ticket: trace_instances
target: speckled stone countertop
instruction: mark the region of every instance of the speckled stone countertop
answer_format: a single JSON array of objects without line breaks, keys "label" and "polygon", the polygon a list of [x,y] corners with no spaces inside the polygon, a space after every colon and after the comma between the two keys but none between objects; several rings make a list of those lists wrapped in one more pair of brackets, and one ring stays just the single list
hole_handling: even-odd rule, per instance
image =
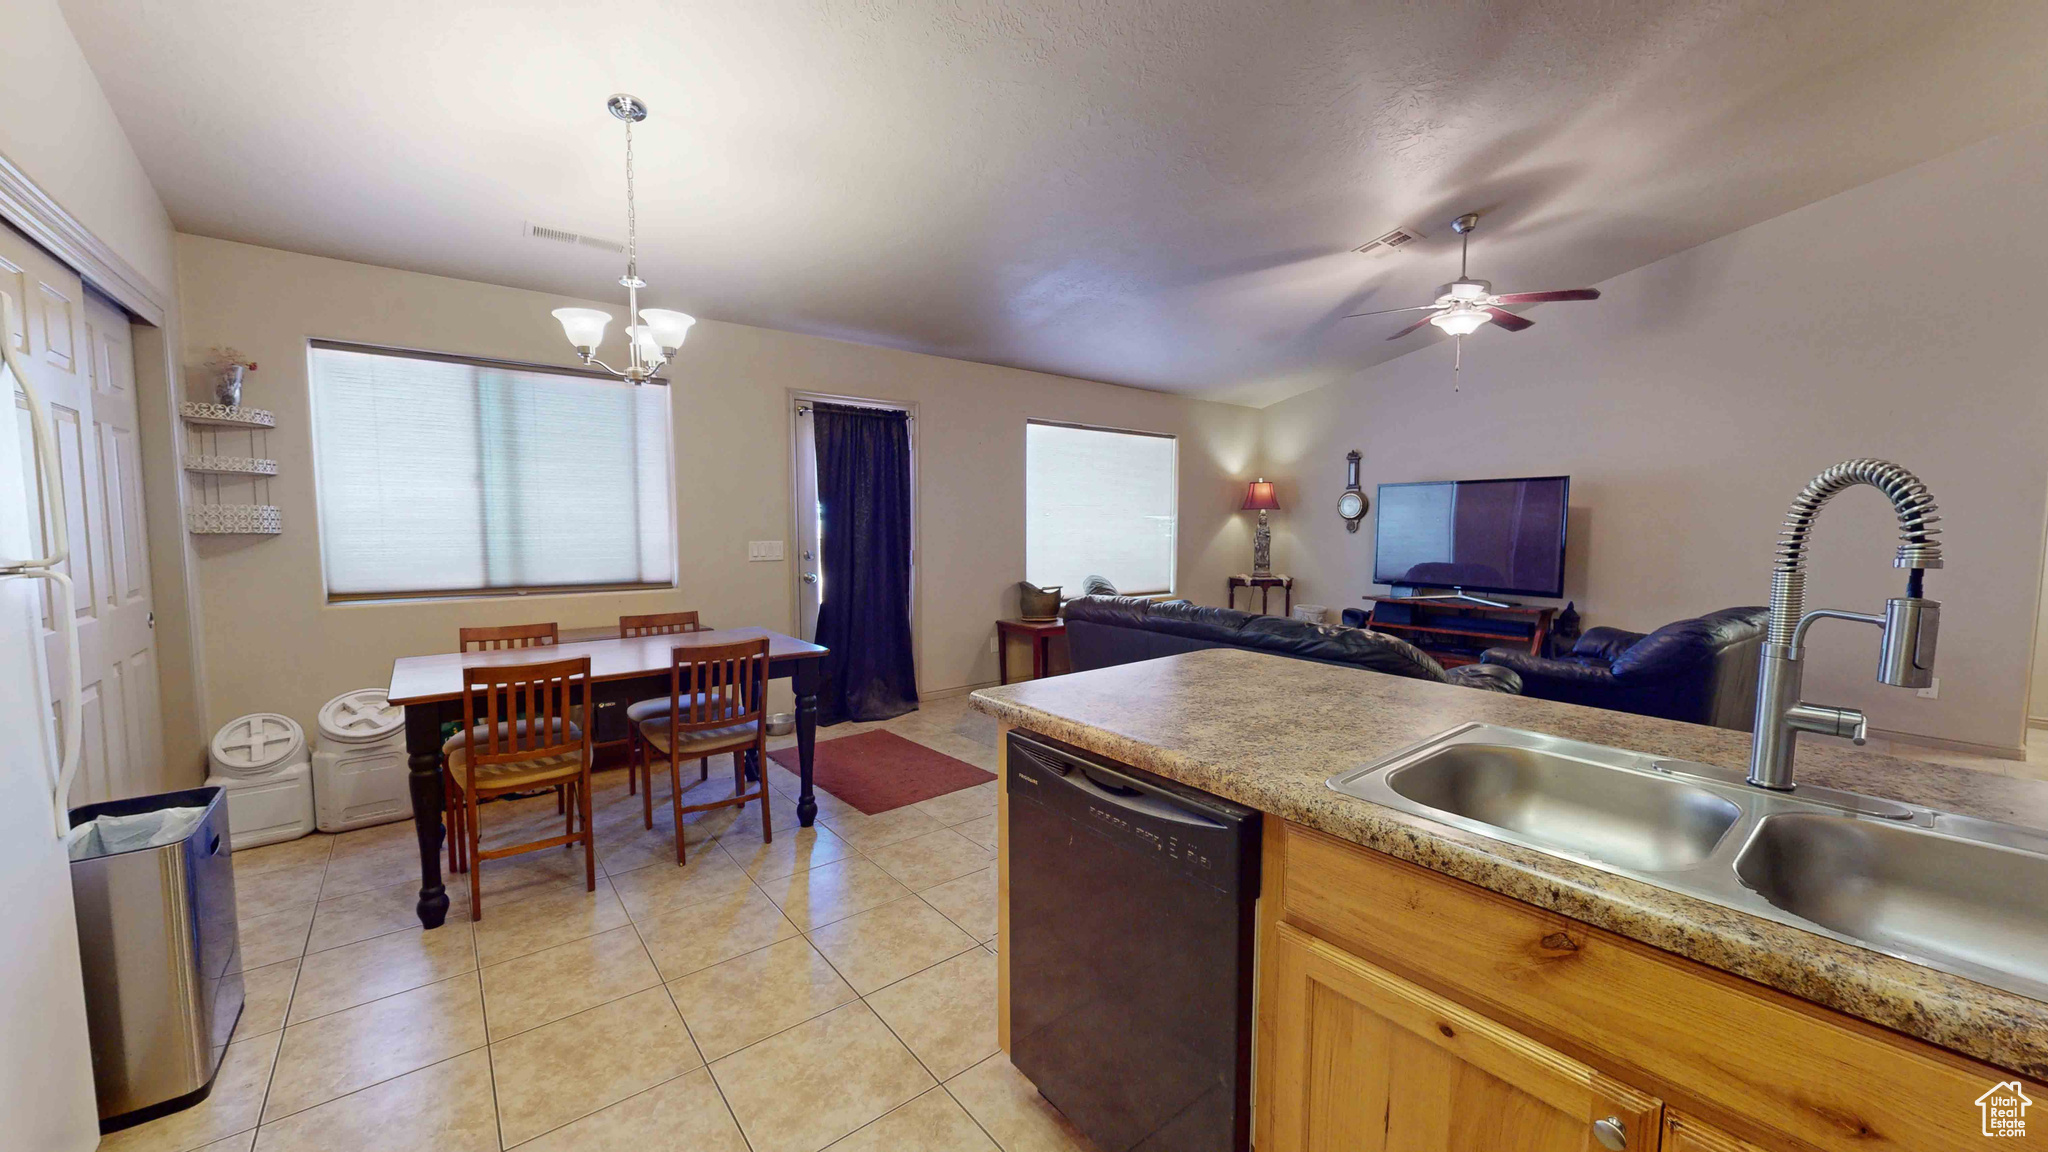
[{"label": "speckled stone countertop", "polygon": [[[1478,721],[1740,770],[1746,770],[1749,736],[1743,733],[1409,679],[1234,649],[1217,649],[977,691],[972,705],[1002,722],[1049,736],[1933,1043],[2034,1077],[2048,1079],[2048,1004],[1569,861],[1333,792],[1324,783],[1337,771],[1364,765],[1465,722]],[[1796,762],[1799,780],[1983,818],[2048,829],[2048,784],[1815,744],[1802,745]]]}]

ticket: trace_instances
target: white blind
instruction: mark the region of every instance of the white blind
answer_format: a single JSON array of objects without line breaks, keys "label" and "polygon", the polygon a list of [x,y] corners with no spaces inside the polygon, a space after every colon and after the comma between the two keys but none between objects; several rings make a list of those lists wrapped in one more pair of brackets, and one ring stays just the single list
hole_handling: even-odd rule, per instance
[{"label": "white blind", "polygon": [[316,344],[310,350],[318,498],[329,596],[479,591],[540,587],[671,583],[674,571],[668,390],[570,374],[353,350]]},{"label": "white blind", "polygon": [[1027,424],[1026,527],[1026,579],[1040,586],[1060,584],[1068,596],[1078,595],[1084,577],[1095,573],[1108,579],[1124,594],[1170,593],[1174,584],[1177,523],[1176,442],[1172,437],[1032,422]]}]

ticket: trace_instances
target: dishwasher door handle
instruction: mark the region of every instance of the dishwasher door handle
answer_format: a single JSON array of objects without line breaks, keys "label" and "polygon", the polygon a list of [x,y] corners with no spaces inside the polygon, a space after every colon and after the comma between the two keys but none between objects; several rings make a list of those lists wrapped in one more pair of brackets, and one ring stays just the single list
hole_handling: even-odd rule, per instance
[{"label": "dishwasher door handle", "polygon": [[1117,791],[1106,787],[1091,777],[1085,767],[1077,767],[1061,777],[1070,785],[1104,803],[1149,816],[1199,828],[1210,829],[1223,829],[1225,824],[1143,793]]}]

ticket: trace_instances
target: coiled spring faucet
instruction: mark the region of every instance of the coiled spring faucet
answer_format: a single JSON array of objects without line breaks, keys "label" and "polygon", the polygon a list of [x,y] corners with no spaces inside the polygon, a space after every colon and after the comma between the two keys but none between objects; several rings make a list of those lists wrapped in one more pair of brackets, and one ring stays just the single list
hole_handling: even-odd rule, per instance
[{"label": "coiled spring faucet", "polygon": [[[1896,687],[1923,688],[1932,683],[1940,603],[1923,597],[1924,570],[1943,567],[1935,503],[1925,484],[1904,468],[1882,460],[1858,459],[1836,464],[1817,475],[1793,501],[1781,537],[1773,574],[1768,628],[1761,656],[1748,784],[1780,791],[1793,790],[1793,758],[1798,731],[1848,737],[1860,746],[1867,735],[1867,718],[1858,710],[1809,704],[1799,700],[1803,670],[1803,641],[1809,625],[1822,618],[1877,624],[1883,631],[1876,680]],[[1906,596],[1888,600],[1883,616],[1826,609],[1804,612],[1805,554],[1814,519],[1822,506],[1841,491],[1863,483],[1880,489],[1893,504],[1901,535],[1893,566],[1908,570]]]}]

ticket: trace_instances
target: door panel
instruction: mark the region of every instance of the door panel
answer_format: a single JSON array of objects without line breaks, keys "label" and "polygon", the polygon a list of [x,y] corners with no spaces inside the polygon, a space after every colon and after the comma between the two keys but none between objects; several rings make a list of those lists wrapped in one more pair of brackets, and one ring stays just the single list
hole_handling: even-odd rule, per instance
[{"label": "door panel", "polygon": [[1261,1083],[1269,1106],[1262,1115],[1263,1147],[1321,1152],[1582,1152],[1602,1146],[1594,1139],[1594,1124],[1612,1124],[1632,1150],[1657,1148],[1660,1102],[1462,1007],[1283,924],[1275,930],[1268,961],[1276,965],[1270,1023],[1274,1049]]},{"label": "door panel", "polygon": [[[56,440],[70,556],[62,568],[74,583],[80,657],[82,764],[69,801],[75,805],[161,788],[161,730],[141,489],[140,452],[130,327],[125,313],[87,288],[74,273],[11,230],[0,225],[0,289],[14,298],[22,315],[9,333],[49,410]],[[43,620],[46,658],[52,685],[65,684],[69,654],[54,621],[55,597],[45,588]],[[14,389],[15,426],[30,476],[29,491],[40,499],[33,477],[32,442],[25,397]],[[39,543],[46,552],[50,526],[39,522]]]}]

